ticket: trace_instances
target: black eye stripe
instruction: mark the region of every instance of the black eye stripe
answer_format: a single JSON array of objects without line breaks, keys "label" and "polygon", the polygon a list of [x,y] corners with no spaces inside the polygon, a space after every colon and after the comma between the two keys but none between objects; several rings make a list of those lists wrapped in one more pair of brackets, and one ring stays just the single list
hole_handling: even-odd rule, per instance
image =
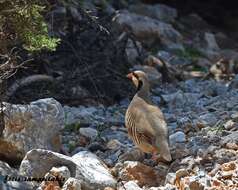
[{"label": "black eye stripe", "polygon": [[139,81],[139,77],[136,73],[132,72],[133,76],[137,78]]},{"label": "black eye stripe", "polygon": [[142,88],[143,84],[143,83],[140,79],[139,81],[137,89],[137,92]]}]

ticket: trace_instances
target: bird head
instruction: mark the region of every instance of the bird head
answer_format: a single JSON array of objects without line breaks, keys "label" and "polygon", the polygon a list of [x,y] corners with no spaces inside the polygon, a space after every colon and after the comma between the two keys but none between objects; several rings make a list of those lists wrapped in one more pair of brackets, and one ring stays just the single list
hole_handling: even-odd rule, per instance
[{"label": "bird head", "polygon": [[127,79],[128,77],[131,81],[132,80],[133,83],[136,87],[138,92],[143,86],[147,85],[146,86],[148,85],[148,78],[146,74],[142,71],[137,70],[137,71],[132,72],[127,75]]}]

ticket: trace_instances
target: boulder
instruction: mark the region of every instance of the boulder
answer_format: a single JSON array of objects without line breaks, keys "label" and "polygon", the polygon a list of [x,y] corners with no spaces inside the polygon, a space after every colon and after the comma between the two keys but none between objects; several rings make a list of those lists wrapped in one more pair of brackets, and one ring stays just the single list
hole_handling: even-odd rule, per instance
[{"label": "boulder", "polygon": [[175,9],[162,4],[149,5],[143,4],[136,4],[129,7],[129,9],[130,11],[135,13],[138,14],[150,17],[156,19],[157,19],[164,22],[174,22],[174,21],[177,16],[177,10]]},{"label": "boulder", "polygon": [[204,38],[206,42],[206,48],[210,50],[217,51],[221,50],[220,49],[216,41],[215,35],[211,33],[205,32],[204,37]]},{"label": "boulder", "polygon": [[6,163],[2,161],[0,161],[0,173],[1,177],[0,175],[0,180],[2,180],[2,176],[9,175],[13,175],[17,174],[17,170],[12,168]]},{"label": "boulder", "polygon": [[124,161],[143,161],[144,157],[144,153],[140,150],[137,148],[132,148],[126,151],[121,155],[119,157],[119,161],[123,162]]},{"label": "boulder", "polygon": [[173,145],[177,143],[182,143],[186,142],[186,137],[184,133],[185,132],[179,131],[169,136],[169,140],[172,145]]},{"label": "boulder", "polygon": [[209,113],[205,113],[199,116],[197,124],[198,123],[202,124],[206,126],[211,126],[211,127],[215,125],[216,125],[216,124],[218,120],[218,119],[215,114],[211,113],[207,112]]},{"label": "boulder", "polygon": [[75,178],[77,178],[77,173],[79,176],[78,180],[79,179],[84,181],[84,185],[83,183],[82,186],[86,185],[88,189],[102,189],[106,187],[115,187],[117,182],[116,181],[111,174],[106,166],[95,154],[85,151],[75,154],[72,158],[73,162],[77,164],[77,170]]},{"label": "boulder", "polygon": [[80,152],[71,157],[67,156],[54,152],[46,150],[40,149],[35,149],[28,152],[22,162],[19,169],[21,174],[23,175],[35,177],[43,177],[46,173],[50,171],[52,167],[66,166],[70,172],[70,176],[76,179],[81,181],[82,189],[89,190],[99,189],[103,189],[106,187],[116,187],[116,181],[111,174],[108,169],[105,165],[97,156],[92,153],[85,151]]},{"label": "boulder", "polygon": [[119,187],[118,190],[141,190],[143,189],[139,187],[136,182],[132,181],[128,181],[130,182],[127,182]]},{"label": "boulder", "polygon": [[127,57],[129,63],[133,65],[134,64],[139,61],[138,60],[138,59],[140,55],[140,52],[145,51],[142,46],[142,44],[138,41],[133,41],[132,39],[128,39],[126,46],[126,49],[125,49]]},{"label": "boulder", "polygon": [[177,187],[175,185],[167,184],[165,186],[161,187],[152,187],[148,189],[150,190],[177,190]]},{"label": "boulder", "polygon": [[176,174],[175,173],[171,173],[171,172],[167,174],[166,177],[165,184],[168,184],[166,183],[170,184],[174,184],[176,179]]},{"label": "boulder", "polygon": [[220,142],[222,146],[224,146],[229,143],[233,143],[237,145],[238,145],[238,131],[233,131],[232,133],[226,136],[222,137],[221,142]]},{"label": "boulder", "polygon": [[81,128],[79,129],[79,133],[85,137],[86,137],[93,140],[94,139],[98,136],[98,134],[97,130],[89,127],[85,128]]},{"label": "boulder", "polygon": [[99,126],[103,124],[107,121],[106,123],[112,125],[120,125],[124,124],[124,114],[120,113],[117,109],[113,108],[113,106],[109,107],[106,108],[100,105],[101,106],[95,106],[87,107],[83,106],[75,107],[64,106],[65,116],[65,122],[66,126],[69,126],[75,124],[79,125],[80,127],[89,126]]},{"label": "boulder", "polygon": [[61,146],[61,142],[59,134],[60,130],[64,128],[64,112],[61,104],[51,97],[46,99],[42,99],[32,102],[28,105],[17,105],[6,103],[4,103],[5,123],[5,127],[2,138],[0,138],[0,155],[8,160],[8,161],[21,160],[28,151],[35,148],[39,148],[52,150],[58,152]]},{"label": "boulder", "polygon": [[177,108],[187,109],[191,109],[192,106],[196,104],[196,103],[199,99],[201,96],[201,94],[199,93],[184,93],[183,91],[179,90],[178,91],[170,94],[166,94],[162,95],[163,100],[166,102],[171,109]]},{"label": "boulder", "polygon": [[204,38],[200,41],[204,42],[200,45],[203,47],[199,48],[198,48],[200,52],[201,52],[205,55],[206,55],[207,58],[211,60],[217,59],[219,57],[220,53],[219,54],[220,49],[216,41],[215,35],[211,33],[207,32],[204,33]]},{"label": "boulder", "polygon": [[66,122],[65,120],[66,125],[70,125],[75,123],[79,123],[83,125],[87,125],[92,124],[92,123],[96,125],[98,120],[103,120],[103,118],[99,118],[97,113],[98,111],[98,109],[94,107],[87,107],[83,106],[75,107],[64,106],[64,109],[66,117]]},{"label": "boulder", "polygon": [[21,181],[22,182],[10,180],[13,177],[19,177],[18,171],[15,169],[10,167],[7,163],[0,161],[0,189],[3,190],[7,189],[24,190],[29,190],[33,189],[33,185],[29,182]]},{"label": "boulder", "polygon": [[237,89],[238,87],[238,74],[236,74],[232,81],[231,81],[229,85],[229,89]]},{"label": "boulder", "polygon": [[161,44],[168,48],[176,47],[176,44],[178,44],[181,42],[182,38],[181,34],[176,30],[172,27],[172,25],[153,19],[149,17],[143,16],[125,11],[122,11],[118,13],[114,19],[115,22],[121,29],[126,31],[131,30],[131,31],[137,38],[145,43],[150,45],[156,42],[161,42]]},{"label": "boulder", "polygon": [[81,185],[80,180],[70,177],[65,183],[63,186],[62,190],[81,190]]}]

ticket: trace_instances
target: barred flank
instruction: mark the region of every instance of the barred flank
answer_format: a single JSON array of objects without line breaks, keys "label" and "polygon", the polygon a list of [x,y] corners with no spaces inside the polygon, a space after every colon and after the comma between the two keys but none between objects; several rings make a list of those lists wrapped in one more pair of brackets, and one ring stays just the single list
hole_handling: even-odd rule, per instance
[{"label": "barred flank", "polygon": [[138,139],[138,135],[137,130],[135,126],[135,122],[133,114],[131,114],[131,113],[128,109],[126,123],[128,130],[128,132],[135,144],[139,145],[141,143],[139,137]]}]

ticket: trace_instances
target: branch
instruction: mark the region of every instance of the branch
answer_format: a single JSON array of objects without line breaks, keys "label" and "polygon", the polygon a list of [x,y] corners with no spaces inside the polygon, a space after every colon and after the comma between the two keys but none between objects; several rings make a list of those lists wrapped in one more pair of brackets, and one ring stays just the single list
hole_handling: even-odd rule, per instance
[{"label": "branch", "polygon": [[38,75],[32,75],[16,81],[17,82],[15,82],[7,89],[6,94],[4,99],[5,99],[6,102],[10,97],[14,95],[18,89],[23,87],[26,86],[27,86],[35,82],[49,82],[53,83],[54,82],[54,78],[52,76],[40,74],[36,74]]}]

